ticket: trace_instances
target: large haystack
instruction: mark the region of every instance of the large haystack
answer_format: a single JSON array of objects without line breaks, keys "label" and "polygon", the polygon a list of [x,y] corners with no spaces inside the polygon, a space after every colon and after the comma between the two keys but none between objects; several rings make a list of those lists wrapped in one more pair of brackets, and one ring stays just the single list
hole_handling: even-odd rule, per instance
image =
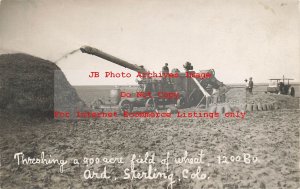
[{"label": "large haystack", "polygon": [[[19,54],[6,54],[0,55],[0,110],[12,113],[32,116],[53,117],[54,105],[54,98],[60,97],[57,100],[61,106],[68,107],[72,106],[83,105],[83,103],[77,94],[75,89],[71,86],[64,75],[56,64],[46,60],[25,54],[17,53]],[[56,79],[60,82],[55,82]],[[54,80],[54,73],[56,77]]]}]

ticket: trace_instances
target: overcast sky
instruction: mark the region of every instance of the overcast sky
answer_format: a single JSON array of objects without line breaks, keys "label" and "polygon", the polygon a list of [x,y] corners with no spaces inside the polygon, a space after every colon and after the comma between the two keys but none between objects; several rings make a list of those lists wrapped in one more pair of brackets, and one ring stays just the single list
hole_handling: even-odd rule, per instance
[{"label": "overcast sky", "polygon": [[[151,71],[160,71],[165,62],[169,63],[170,69],[177,67],[182,70],[182,65],[189,60],[197,70],[214,68],[218,79],[226,83],[241,83],[246,78],[252,76],[255,82],[267,82],[269,78],[280,78],[284,75],[300,81],[299,34],[299,12],[297,0],[152,0],[29,0],[2,0],[0,6],[0,52],[24,52],[53,61],[57,60],[66,53],[78,48],[83,45],[89,45],[100,49],[108,53],[135,64],[142,64]],[[99,58],[78,52],[58,62],[58,66],[64,71],[70,83],[74,85],[93,84],[135,84],[135,78],[125,79],[88,79],[88,72],[93,71],[103,72],[108,71],[121,72],[121,71],[134,73],[129,70],[113,64]]]}]

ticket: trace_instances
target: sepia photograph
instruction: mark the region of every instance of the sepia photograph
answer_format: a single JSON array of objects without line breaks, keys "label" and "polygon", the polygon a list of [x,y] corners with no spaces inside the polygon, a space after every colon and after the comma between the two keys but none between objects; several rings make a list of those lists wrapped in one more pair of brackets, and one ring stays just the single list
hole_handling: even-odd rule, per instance
[{"label": "sepia photograph", "polygon": [[83,0],[0,0],[0,189],[177,189],[300,189],[300,49],[299,0]]}]

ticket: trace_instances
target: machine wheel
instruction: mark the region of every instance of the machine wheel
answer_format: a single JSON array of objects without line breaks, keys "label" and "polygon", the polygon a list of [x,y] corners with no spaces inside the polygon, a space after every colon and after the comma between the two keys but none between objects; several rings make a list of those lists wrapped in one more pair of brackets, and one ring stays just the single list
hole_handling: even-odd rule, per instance
[{"label": "machine wheel", "polygon": [[132,112],[133,108],[133,106],[131,102],[128,100],[124,99],[120,101],[119,106],[120,113],[124,113],[125,111],[130,112]]},{"label": "machine wheel", "polygon": [[295,91],[293,87],[290,87],[288,93],[290,96],[294,97],[295,95]]},{"label": "machine wheel", "polygon": [[147,111],[153,111],[157,109],[157,104],[156,104],[154,99],[153,98],[149,98],[146,102],[145,106]]}]

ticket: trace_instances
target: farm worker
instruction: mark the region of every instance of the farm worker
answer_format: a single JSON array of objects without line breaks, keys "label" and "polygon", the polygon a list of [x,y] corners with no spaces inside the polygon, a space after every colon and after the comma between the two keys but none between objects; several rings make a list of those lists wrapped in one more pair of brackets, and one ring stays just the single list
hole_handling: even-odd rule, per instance
[{"label": "farm worker", "polygon": [[167,81],[170,82],[170,79],[168,75],[169,73],[168,63],[165,63],[165,66],[163,66],[162,71],[163,74],[166,74],[166,76],[163,76],[162,81],[165,82]]},{"label": "farm worker", "polygon": [[252,77],[250,77],[249,80],[249,84],[248,89],[249,87],[249,93],[252,94],[253,84],[254,86],[253,80],[252,82]]},{"label": "farm worker", "polygon": [[143,91],[146,92],[151,92],[152,91],[152,87],[151,83],[146,83],[145,85],[144,83],[144,87]]},{"label": "farm worker", "polygon": [[213,103],[216,104],[218,103],[218,98],[219,100],[220,93],[219,89],[215,88],[213,88],[212,96],[213,98]]},{"label": "farm worker", "polygon": [[168,63],[165,63],[165,66],[163,66],[162,71],[162,73],[169,73]]},{"label": "farm worker", "polygon": [[193,69],[193,67],[191,63],[190,62],[186,62],[183,66],[186,71],[194,70]]},{"label": "farm worker", "polygon": [[248,80],[246,79],[244,80],[246,84],[245,88],[246,90],[246,94],[247,94],[249,90],[249,87]]},{"label": "farm worker", "polygon": [[225,90],[227,90],[226,86],[222,83],[221,83],[219,88],[220,98],[220,102],[225,102],[226,97],[225,94],[227,91]]}]

